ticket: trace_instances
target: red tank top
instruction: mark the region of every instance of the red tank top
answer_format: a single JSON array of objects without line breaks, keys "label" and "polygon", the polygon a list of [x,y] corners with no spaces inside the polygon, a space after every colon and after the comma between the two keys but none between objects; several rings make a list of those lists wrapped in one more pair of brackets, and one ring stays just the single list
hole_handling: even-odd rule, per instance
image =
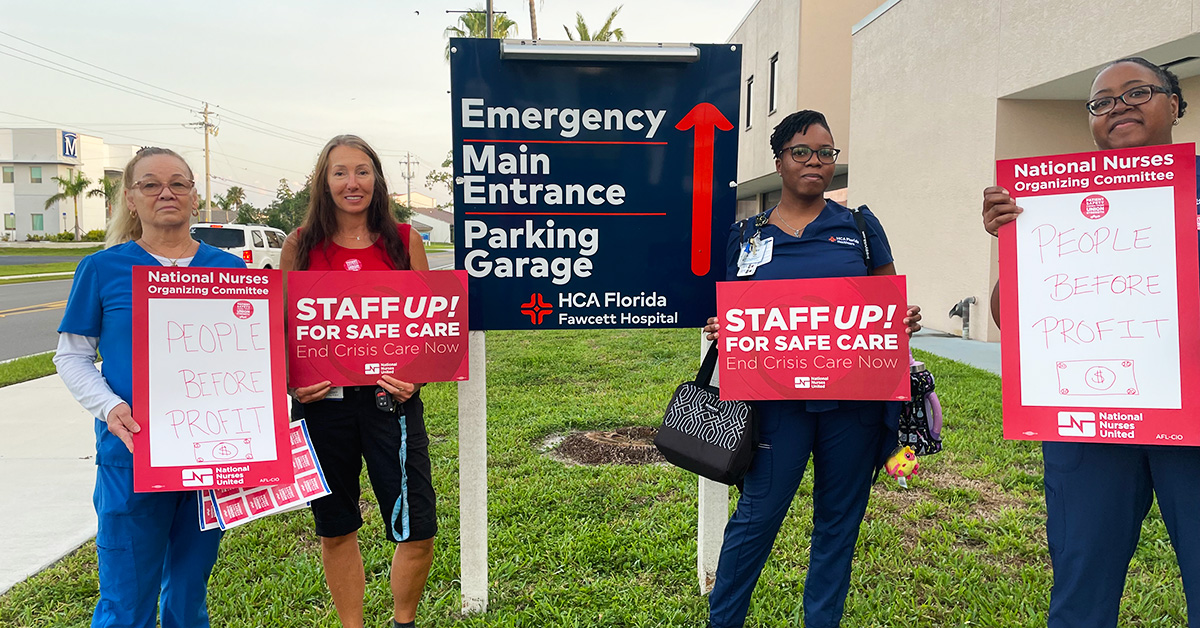
[{"label": "red tank top", "polygon": [[[363,248],[345,248],[331,241],[317,246],[309,253],[309,270],[348,270],[353,271],[394,270],[395,266],[387,252],[382,238],[378,238],[371,246]],[[398,226],[398,232],[406,251],[408,248],[412,225],[401,223]]]}]

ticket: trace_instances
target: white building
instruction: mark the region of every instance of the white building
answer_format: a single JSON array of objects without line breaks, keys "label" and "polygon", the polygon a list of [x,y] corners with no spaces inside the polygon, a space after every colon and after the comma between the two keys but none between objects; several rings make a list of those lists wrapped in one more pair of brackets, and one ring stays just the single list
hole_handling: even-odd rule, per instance
[{"label": "white building", "polygon": [[[60,191],[60,186],[52,177],[67,179],[79,171],[92,182],[94,188],[102,177],[119,179],[124,166],[137,150],[135,146],[106,143],[100,138],[58,128],[33,128],[29,129],[0,129],[0,213],[4,218],[4,235],[10,239],[24,240],[30,235],[47,235],[73,230],[75,225],[75,204],[73,200],[60,201],[46,208],[45,201]],[[90,197],[85,194],[79,200],[79,227],[82,233],[106,227],[107,208],[103,197]]]}]

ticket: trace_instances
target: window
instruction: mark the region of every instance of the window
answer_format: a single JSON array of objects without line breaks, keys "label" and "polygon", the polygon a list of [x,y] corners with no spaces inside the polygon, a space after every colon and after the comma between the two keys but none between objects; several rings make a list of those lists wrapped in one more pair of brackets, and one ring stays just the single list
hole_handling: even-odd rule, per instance
[{"label": "window", "polygon": [[4,226],[5,230],[16,230],[16,218],[15,213],[10,213],[4,214]]},{"label": "window", "polygon": [[777,74],[778,56],[778,52],[770,58],[769,69],[769,81],[768,104],[768,115],[776,111]]},{"label": "window", "polygon": [[281,232],[273,231],[266,231],[266,237],[271,249],[272,248],[282,248],[284,243],[285,237]]},{"label": "window", "polygon": [[745,111],[745,128],[751,128],[751,116],[752,94],[752,88],[754,77],[750,76],[746,82]]},{"label": "window", "polygon": [[43,231],[44,227],[43,214],[31,214],[31,227],[33,231]]},{"label": "window", "polygon": [[2,179],[3,183],[14,183],[14,167],[10,166],[4,166],[2,169],[3,175]]},{"label": "window", "polygon": [[252,238],[254,247],[259,248],[265,247],[262,232],[258,231],[252,231]]},{"label": "window", "polygon": [[42,183],[42,168],[39,166],[30,166],[30,183]]}]

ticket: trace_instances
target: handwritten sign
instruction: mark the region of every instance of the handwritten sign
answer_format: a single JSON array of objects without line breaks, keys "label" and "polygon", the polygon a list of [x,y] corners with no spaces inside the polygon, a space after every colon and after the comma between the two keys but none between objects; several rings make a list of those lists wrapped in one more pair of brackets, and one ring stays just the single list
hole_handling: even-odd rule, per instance
[{"label": "handwritten sign", "polygon": [[290,384],[296,388],[329,380],[334,385],[373,385],[384,374],[409,382],[457,381],[468,379],[468,325],[467,276],[465,271],[294,271],[287,274],[289,311],[288,346]]},{"label": "handwritten sign", "polygon": [[840,278],[717,282],[717,300],[721,326],[719,367],[721,399],[750,400],[811,399],[850,400],[907,400],[910,396],[908,341],[903,322],[907,309],[905,276],[877,276]]},{"label": "handwritten sign", "polygon": [[1000,230],[1004,433],[1006,438],[1057,441],[1200,445],[1200,398],[1194,383],[1200,380],[1200,293],[1198,285],[1195,145],[1183,144],[998,161],[997,180],[1025,211],[1014,223]]},{"label": "handwritten sign", "polygon": [[292,447],[291,456],[295,477],[293,481],[271,486],[202,491],[200,502],[201,530],[218,527],[224,530],[275,514],[305,508],[314,500],[327,495],[331,492],[311,443],[305,422],[301,419],[292,423],[289,428],[289,441]]},{"label": "handwritten sign", "polygon": [[139,492],[269,485],[291,479],[283,355],[282,285],[279,272],[207,268],[137,267],[133,269],[133,305],[134,417],[144,429],[134,436],[134,488]]}]

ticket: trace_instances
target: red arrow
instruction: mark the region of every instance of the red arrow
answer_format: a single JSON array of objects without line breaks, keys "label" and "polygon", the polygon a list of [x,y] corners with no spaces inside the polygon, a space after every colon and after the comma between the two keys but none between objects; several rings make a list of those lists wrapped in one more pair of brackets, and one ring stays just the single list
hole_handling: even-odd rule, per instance
[{"label": "red arrow", "polygon": [[694,128],[693,177],[692,212],[691,268],[694,275],[705,276],[710,270],[710,253],[712,209],[715,129],[730,131],[734,127],[713,104],[703,102],[698,104],[675,125],[677,129],[683,131]]}]

